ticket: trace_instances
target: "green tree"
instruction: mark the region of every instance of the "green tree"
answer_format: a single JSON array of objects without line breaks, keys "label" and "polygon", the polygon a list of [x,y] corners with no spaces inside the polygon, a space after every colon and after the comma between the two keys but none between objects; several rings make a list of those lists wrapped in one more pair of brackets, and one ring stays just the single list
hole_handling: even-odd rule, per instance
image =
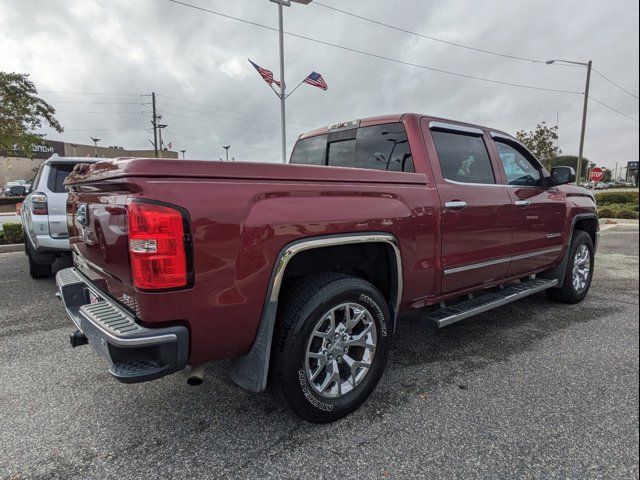
[{"label": "green tree", "polygon": [[37,96],[37,91],[34,83],[30,81],[28,74],[0,72],[0,150],[9,151],[13,150],[17,147],[20,151],[31,152],[31,146],[43,142],[45,135],[35,131],[45,124],[60,133],[64,130],[54,117],[55,109],[44,100]]},{"label": "green tree", "polygon": [[[560,155],[553,160],[551,164],[552,167],[559,166],[569,166],[573,168],[577,171],[577,165],[578,157],[573,155]],[[585,179],[588,171],[592,168],[596,166],[596,164],[583,157],[581,177],[581,179]]]},{"label": "green tree", "polygon": [[604,176],[603,177],[602,182],[610,182],[612,181],[612,177],[613,175],[611,170],[606,168],[603,168],[603,172]]},{"label": "green tree", "polygon": [[562,153],[557,145],[558,135],[558,130],[557,126],[548,127],[544,121],[537,125],[535,130],[527,132],[523,130],[516,132],[516,137],[542,162],[547,169],[551,169],[552,161]]}]

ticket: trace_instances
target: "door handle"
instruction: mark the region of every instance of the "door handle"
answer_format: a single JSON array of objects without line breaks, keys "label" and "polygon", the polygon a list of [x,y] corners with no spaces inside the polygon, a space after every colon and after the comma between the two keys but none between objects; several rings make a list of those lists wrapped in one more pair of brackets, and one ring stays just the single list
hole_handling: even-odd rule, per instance
[{"label": "door handle", "polygon": [[467,207],[467,203],[464,201],[449,201],[451,202],[447,202],[444,204],[445,208],[449,209],[458,210]]},{"label": "door handle", "polygon": [[531,203],[530,201],[526,200],[520,200],[515,202],[515,206],[520,207],[526,207],[530,205]]}]

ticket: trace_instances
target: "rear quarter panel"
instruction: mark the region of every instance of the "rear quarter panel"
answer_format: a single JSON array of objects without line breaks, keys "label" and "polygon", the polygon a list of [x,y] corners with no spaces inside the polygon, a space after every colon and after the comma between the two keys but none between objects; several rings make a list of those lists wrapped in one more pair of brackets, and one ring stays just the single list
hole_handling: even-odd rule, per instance
[{"label": "rear quarter panel", "polygon": [[415,299],[432,293],[434,280],[437,212],[434,208],[435,191],[425,184],[325,182],[204,179],[142,178],[129,180],[138,183],[145,197],[179,205],[189,210],[193,239],[195,280],[193,288],[169,293],[136,293],[136,310],[141,322],[149,326],[178,321],[188,324],[191,334],[190,363],[196,363],[245,354],[253,342],[262,313],[275,261],[283,248],[295,240],[326,235],[360,232],[390,232],[398,238],[402,255],[404,286],[402,308]]}]

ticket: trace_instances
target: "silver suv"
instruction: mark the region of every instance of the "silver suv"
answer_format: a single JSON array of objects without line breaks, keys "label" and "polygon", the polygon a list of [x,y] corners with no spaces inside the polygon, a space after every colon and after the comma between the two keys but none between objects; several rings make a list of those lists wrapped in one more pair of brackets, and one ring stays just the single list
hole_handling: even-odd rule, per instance
[{"label": "silver suv", "polygon": [[64,186],[64,181],[77,163],[96,163],[96,159],[80,157],[59,157],[55,155],[43,163],[38,172],[31,187],[31,192],[24,199],[21,216],[25,239],[25,252],[28,257],[31,278],[42,278],[50,276],[52,272],[52,265],[57,257],[70,253],[70,249],[66,219],[66,208],[67,192]]}]

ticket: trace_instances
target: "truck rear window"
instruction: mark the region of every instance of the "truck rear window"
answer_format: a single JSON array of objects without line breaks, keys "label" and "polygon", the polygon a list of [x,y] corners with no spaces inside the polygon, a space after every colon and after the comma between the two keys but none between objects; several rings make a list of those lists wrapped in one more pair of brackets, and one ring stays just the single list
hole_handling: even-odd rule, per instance
[{"label": "truck rear window", "polygon": [[291,156],[290,164],[322,165],[361,168],[380,170],[411,172],[415,171],[411,152],[409,146],[405,129],[403,123],[390,123],[349,130],[329,133],[308,138],[298,141]]},{"label": "truck rear window", "polygon": [[74,168],[74,164],[54,164],[50,166],[50,171],[48,180],[47,185],[49,190],[53,192],[61,193],[66,191],[64,185],[64,181]]}]

